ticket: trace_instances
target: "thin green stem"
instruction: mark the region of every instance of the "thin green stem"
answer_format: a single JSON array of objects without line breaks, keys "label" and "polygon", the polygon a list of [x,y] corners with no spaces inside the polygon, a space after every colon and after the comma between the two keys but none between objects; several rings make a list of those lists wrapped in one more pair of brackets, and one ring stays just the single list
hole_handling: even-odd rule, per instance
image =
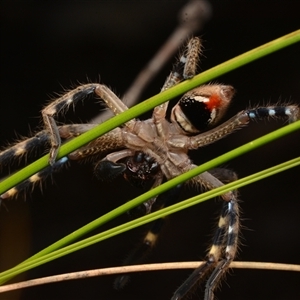
[{"label": "thin green stem", "polygon": [[[17,274],[46,262],[78,250],[112,236],[153,220],[162,216],[179,210],[224,193],[228,191],[261,179],[294,166],[299,165],[299,158],[282,165],[265,170],[248,177],[201,195],[182,202],[176,205],[125,224],[107,231],[95,236],[65,247],[85,234],[151,198],[207,170],[211,169],[236,157],[272,141],[292,132],[300,129],[300,120],[238,148],[229,152],[186,173],[171,180],[152,190],[117,208],[105,215],[97,219],[53,244],[25,261],[17,266],[0,274],[0,283],[3,283]],[[209,70],[201,74],[149,99],[87,132],[75,139],[67,143],[60,148],[58,158],[63,157],[72,152],[101,135],[153,108],[160,104],[180,95],[193,88],[235,69],[255,60],[292,44],[300,41],[300,30],[298,30],[232,59]],[[6,191],[42,169],[48,166],[48,154],[27,167],[0,183],[0,195]]]},{"label": "thin green stem", "polygon": [[[272,41],[236,57],[196,76],[193,79],[182,82],[174,87],[144,101],[121,114],[105,122],[67,143],[61,147],[58,155],[58,159],[65,156],[100,136],[130,120],[157,106],[186,92],[191,89],[233,70],[260,58],[300,41],[300,30],[298,30],[289,34]],[[37,172],[48,166],[48,155],[45,156],[19,171],[0,183],[0,194],[15,186]]]},{"label": "thin green stem", "polygon": [[176,212],[212,198],[223,194],[227,192],[257,181],[286,170],[293,167],[300,165],[300,157],[262,171],[251,175],[205,193],[194,197],[158,211],[132,221],[121,225],[78,242],[66,247],[48,254],[46,254],[41,257],[36,257],[30,261],[25,262],[11,269],[0,274],[0,282],[3,283],[13,277],[23,272],[45,263],[49,262],[53,260],[104,240],[124,232],[153,221],[157,219]]},{"label": "thin green stem", "polygon": [[[89,238],[86,244],[81,241],[60,250],[57,250],[71,243],[77,239],[107,222],[151,198],[158,194],[160,194],[173,187],[192,178],[193,177],[228,161],[238,156],[253,150],[265,144],[275,140],[295,131],[300,129],[300,121],[297,121],[246,144],[237,148],[210,161],[153,189],[104,215],[46,248],[12,269],[0,274],[0,284],[4,282],[20,272],[39,265],[80,249],[84,247],[96,243],[92,238],[91,244]],[[277,173],[281,169],[277,166],[263,171],[249,177],[239,180],[238,183],[244,185],[269,176],[268,171],[272,175]],[[235,182],[220,188],[196,197],[191,201],[204,198],[206,200],[221,194],[229,190],[237,188]],[[172,212],[188,207],[197,203],[187,205],[185,201],[173,206]],[[290,163],[290,168],[299,164],[300,158],[298,158]],[[57,256],[49,254],[57,251]]]}]

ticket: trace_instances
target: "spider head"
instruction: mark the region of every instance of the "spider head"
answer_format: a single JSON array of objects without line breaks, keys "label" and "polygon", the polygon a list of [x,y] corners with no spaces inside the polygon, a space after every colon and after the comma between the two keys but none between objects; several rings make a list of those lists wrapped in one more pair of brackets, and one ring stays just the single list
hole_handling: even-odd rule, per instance
[{"label": "spider head", "polygon": [[213,84],[209,85],[203,85],[188,92],[182,97],[172,110],[171,115],[171,122],[177,124],[181,131],[190,135],[200,133],[216,125],[224,114],[235,92],[234,88],[231,86]]}]

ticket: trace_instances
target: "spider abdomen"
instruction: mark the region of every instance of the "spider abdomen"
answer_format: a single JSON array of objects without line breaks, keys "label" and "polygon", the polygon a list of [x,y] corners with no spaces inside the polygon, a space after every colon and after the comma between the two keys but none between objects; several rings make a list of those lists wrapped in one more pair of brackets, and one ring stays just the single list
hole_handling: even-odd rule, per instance
[{"label": "spider abdomen", "polygon": [[203,85],[185,94],[179,101],[172,110],[171,117],[172,122],[177,124],[180,129],[186,134],[192,135],[200,133],[216,125],[216,124],[223,116],[233,96],[235,91],[232,86],[220,85]]}]

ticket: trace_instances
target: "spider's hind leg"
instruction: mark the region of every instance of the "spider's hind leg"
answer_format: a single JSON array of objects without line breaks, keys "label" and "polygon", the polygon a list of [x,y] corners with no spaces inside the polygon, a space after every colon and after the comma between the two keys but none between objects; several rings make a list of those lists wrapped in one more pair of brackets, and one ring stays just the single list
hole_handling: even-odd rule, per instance
[{"label": "spider's hind leg", "polygon": [[[209,276],[205,288],[205,300],[210,300],[214,299],[214,291],[221,279],[222,275],[224,275],[228,269],[230,264],[233,260],[235,258],[238,247],[238,237],[240,224],[239,223],[239,208],[236,191],[231,191],[222,196],[224,201],[222,207],[221,213],[219,218],[218,225],[213,238],[212,245],[209,251],[205,262],[199,266],[175,292],[171,300],[176,300],[183,299],[185,295],[191,291],[197,283],[207,276],[209,272],[213,269],[212,273]],[[224,182],[230,182],[235,180],[238,178],[234,172],[224,169],[218,168],[213,170],[212,170],[210,174],[202,173],[208,176],[203,177],[207,180],[210,176],[218,181],[212,174],[216,175]],[[212,182],[207,183],[207,187],[211,186]]]},{"label": "spider's hind leg", "polygon": [[[131,251],[127,258],[124,260],[123,265],[132,265],[144,263],[150,253],[156,244],[158,240],[160,234],[166,221],[165,218],[161,218],[154,221],[148,231],[145,235],[143,239],[137,247]],[[174,188],[170,190],[163,194],[160,200],[161,204],[159,208],[160,209],[167,207],[178,202],[179,198],[180,192],[182,185],[179,185]],[[128,282],[130,278],[130,274],[122,274],[115,279],[114,285],[115,289],[119,290],[125,287]]]},{"label": "spider's hind leg", "polygon": [[192,290],[196,284],[206,276],[208,272],[214,269],[207,281],[205,287],[205,300],[210,300],[214,299],[214,291],[221,279],[222,275],[224,275],[228,269],[230,264],[235,257],[237,251],[239,224],[239,210],[237,201],[233,199],[227,203],[224,203],[218,226],[213,239],[213,244],[208,254],[206,261],[197,268],[181,286],[177,289],[172,298],[172,300],[178,300],[183,298],[186,294]]}]

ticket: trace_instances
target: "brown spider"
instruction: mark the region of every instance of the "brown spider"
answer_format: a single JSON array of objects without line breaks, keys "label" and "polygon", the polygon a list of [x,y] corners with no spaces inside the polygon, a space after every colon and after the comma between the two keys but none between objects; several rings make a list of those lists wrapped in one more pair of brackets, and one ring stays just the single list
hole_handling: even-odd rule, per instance
[{"label": "brown spider", "polygon": [[[137,185],[149,180],[153,181],[152,187],[158,186],[165,180],[169,180],[196,167],[188,156],[189,150],[197,149],[212,143],[230,134],[246,125],[252,120],[258,120],[272,117],[277,118],[287,117],[291,123],[299,118],[299,107],[291,105],[259,107],[242,111],[224,123],[220,122],[235,92],[232,86],[217,84],[202,85],[186,93],[173,108],[169,120],[166,116],[168,103],[157,106],[153,112],[152,118],[143,121],[134,119],[98,138],[60,160],[56,160],[57,155],[62,139],[67,140],[83,133],[97,125],[91,124],[78,124],[57,126],[54,117],[66,110],[70,106],[84,100],[90,95],[94,94],[106,103],[116,116],[129,108],[106,86],[98,83],[89,83],[78,87],[52,102],[43,109],[42,113],[45,129],[34,136],[15,145],[0,153],[0,165],[5,165],[16,158],[24,156],[34,148],[50,144],[49,167],[31,177],[21,184],[9,190],[0,196],[0,201],[5,201],[44,179],[48,175],[59,169],[69,160],[81,160],[102,157],[95,165],[95,171],[99,178],[113,178],[121,174]],[[238,201],[235,191],[225,193],[221,196],[224,202],[215,234],[205,262],[199,266],[177,290],[172,299],[181,299],[192,289],[195,284],[211,271],[206,284],[205,299],[213,299],[213,292],[229,265],[236,255],[240,223]],[[201,41],[196,37],[189,40],[184,52],[173,68],[162,89],[163,91],[195,75],[200,53]],[[193,184],[207,190],[222,186],[224,180],[222,174],[218,177],[209,172],[205,172],[192,179]],[[143,245],[145,251],[151,249],[156,241],[159,230],[154,226],[144,238]],[[155,197],[144,204],[147,213],[151,212]],[[115,285],[119,288],[126,283],[126,277],[121,276]],[[138,260],[137,251],[131,258],[130,264]],[[234,180],[233,174],[229,180]]]}]

